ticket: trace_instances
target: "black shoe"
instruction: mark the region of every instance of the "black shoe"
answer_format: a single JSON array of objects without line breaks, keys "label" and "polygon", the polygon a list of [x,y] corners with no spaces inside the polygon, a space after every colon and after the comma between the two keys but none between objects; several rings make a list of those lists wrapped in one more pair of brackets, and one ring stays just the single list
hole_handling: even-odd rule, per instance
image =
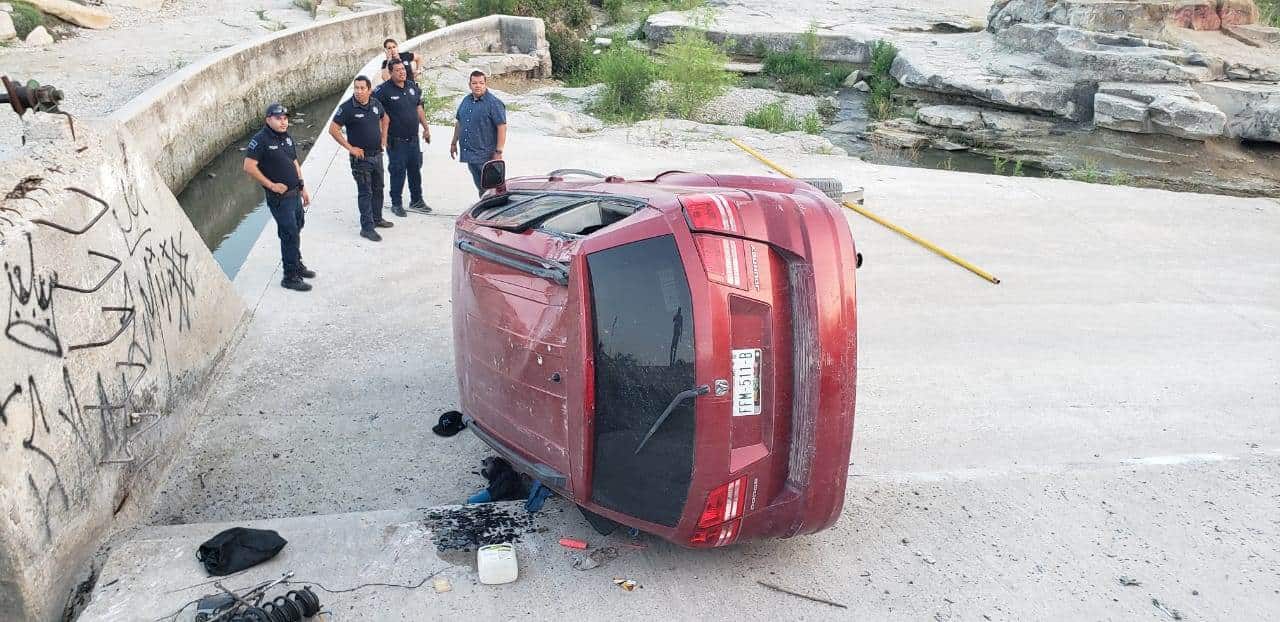
[{"label": "black shoe", "polygon": [[304,292],[312,289],[311,285],[303,281],[301,277],[295,275],[286,277],[281,281],[281,286],[287,289]]},{"label": "black shoe", "polygon": [[408,208],[425,213],[432,213],[432,208],[427,205],[423,200],[413,201]]},{"label": "black shoe", "polygon": [[295,274],[299,277],[306,279],[310,279],[314,278],[318,275],[315,271],[311,270],[304,265],[300,265],[300,267]]},{"label": "black shoe", "polygon": [[406,217],[407,214],[402,206],[398,205],[392,205],[390,209],[393,214],[398,217]]},{"label": "black shoe", "polygon": [[377,242],[382,240],[382,237],[376,232],[372,230],[362,230],[359,235],[369,240]]},{"label": "black shoe", "polygon": [[375,227],[380,228],[390,228],[395,225],[391,222],[386,220],[381,220],[375,223]]}]

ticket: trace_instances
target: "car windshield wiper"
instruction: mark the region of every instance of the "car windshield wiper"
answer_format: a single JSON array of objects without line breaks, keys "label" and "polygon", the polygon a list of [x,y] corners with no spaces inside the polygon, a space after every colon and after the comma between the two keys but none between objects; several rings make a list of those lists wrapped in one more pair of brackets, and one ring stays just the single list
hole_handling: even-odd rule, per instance
[{"label": "car windshield wiper", "polygon": [[638,454],[649,440],[656,432],[679,404],[689,399],[708,394],[710,390],[709,385],[703,385],[687,390],[677,394],[662,414],[649,429],[645,436],[635,449],[633,454]]}]

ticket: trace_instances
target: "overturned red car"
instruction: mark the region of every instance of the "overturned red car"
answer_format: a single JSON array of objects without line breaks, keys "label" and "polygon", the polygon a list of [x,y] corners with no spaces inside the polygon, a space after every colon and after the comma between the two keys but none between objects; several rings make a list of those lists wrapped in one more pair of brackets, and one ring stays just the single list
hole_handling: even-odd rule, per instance
[{"label": "overturned red car", "polygon": [[593,525],[620,523],[689,547],[722,546],[749,539],[787,537],[831,527],[842,510],[853,429],[857,348],[855,274],[859,259],[843,212],[827,195],[804,182],[778,178],[671,172],[643,181],[630,181],[583,171],[557,171],[545,176],[488,182],[496,186],[456,220],[452,280],[455,352],[462,411],[470,429],[517,468],[580,506]]}]

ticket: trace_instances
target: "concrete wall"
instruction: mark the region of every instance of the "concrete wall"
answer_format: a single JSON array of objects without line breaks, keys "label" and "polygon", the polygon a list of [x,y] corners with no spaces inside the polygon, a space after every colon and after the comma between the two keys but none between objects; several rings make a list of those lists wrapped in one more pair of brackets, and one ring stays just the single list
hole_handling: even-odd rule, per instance
[{"label": "concrete wall", "polygon": [[6,313],[0,345],[0,517],[0,620],[55,620],[94,550],[117,520],[144,505],[193,412],[201,407],[203,388],[232,337],[244,307],[148,157],[121,139],[110,123],[80,122],[76,141],[66,134],[65,118],[50,116],[35,120],[36,135],[18,155],[0,162],[0,192],[13,195],[0,203],[0,261],[6,278],[0,286],[0,308]]},{"label": "concrete wall", "polygon": [[304,103],[341,89],[370,58],[381,50],[381,42],[387,37],[404,38],[400,8],[387,8],[346,16],[311,25],[289,29],[223,51],[187,67],[143,93],[111,116],[122,125],[129,140],[150,158],[172,192],[179,193],[188,179],[235,139],[262,123],[262,112],[270,102]]}]

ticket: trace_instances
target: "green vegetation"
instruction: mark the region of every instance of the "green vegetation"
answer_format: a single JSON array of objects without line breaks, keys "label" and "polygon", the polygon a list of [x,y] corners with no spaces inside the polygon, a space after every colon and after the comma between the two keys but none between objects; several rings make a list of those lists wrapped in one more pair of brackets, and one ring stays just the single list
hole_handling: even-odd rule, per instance
[{"label": "green vegetation", "polygon": [[[448,110],[451,108],[454,98],[448,95],[440,96],[434,84],[428,82],[423,89],[422,98],[422,102],[425,114],[428,120],[432,119],[435,115]],[[510,109],[509,103],[507,108]]]},{"label": "green vegetation", "polygon": [[609,17],[610,21],[616,23],[625,20],[625,9],[624,0],[602,0],[602,7]]},{"label": "green vegetation", "polygon": [[668,88],[664,94],[662,108],[678,117],[687,119],[708,102],[724,93],[726,89],[737,81],[737,75],[723,69],[728,57],[719,46],[708,40],[702,32],[690,29],[679,31],[673,42],[662,47],[661,51],[666,58],[658,76],[667,82]]},{"label": "green vegetation", "polygon": [[1133,175],[1124,171],[1102,171],[1097,160],[1086,158],[1081,165],[1065,171],[1059,172],[1059,175],[1067,179],[1089,183],[1101,183],[1113,185],[1122,185],[1126,186],[1133,185],[1136,181]]},{"label": "green vegetation", "polygon": [[649,91],[659,72],[659,68],[649,56],[628,46],[617,46],[600,55],[594,65],[592,76],[605,85],[601,97],[590,106],[593,113],[608,119],[635,121],[646,117],[650,113]]},{"label": "green vegetation", "polygon": [[[406,34],[411,38],[431,31],[436,28],[436,24],[432,21],[432,17],[439,15],[444,17],[448,11],[439,4],[438,0],[395,0],[396,4],[402,8]],[[299,1],[311,2],[313,0],[295,0],[295,3]]]},{"label": "green vegetation", "polygon": [[[441,13],[451,23],[497,14],[504,14],[543,18],[555,77],[565,79],[580,78],[590,73],[591,49],[582,41],[590,25],[590,10],[587,0],[463,0],[455,9]],[[396,0],[402,4],[422,0]]]},{"label": "green vegetation", "polygon": [[1008,163],[1008,159],[998,156],[994,156],[990,159],[992,160],[994,174],[999,175],[1003,175]]},{"label": "green vegetation", "polygon": [[841,63],[831,63],[823,61],[819,58],[820,44],[815,28],[811,27],[791,50],[784,52],[757,50],[763,57],[764,74],[772,78],[781,90],[798,94],[813,95],[823,91],[837,89],[852,71],[852,67]]},{"label": "green vegetation", "polygon": [[750,112],[745,116],[744,125],[754,128],[763,129],[772,133],[779,133],[795,131],[803,131],[810,134],[819,134],[822,129],[822,121],[818,113],[810,113],[801,118],[786,113],[781,103],[775,102]]},{"label": "green vegetation", "polygon": [[895,110],[893,102],[893,95],[898,85],[896,81],[889,73],[898,51],[892,43],[885,41],[877,41],[872,45],[871,52],[870,74],[866,79],[871,89],[867,102],[868,113],[876,120],[884,120],[894,116]]},{"label": "green vegetation", "polygon": [[1014,160],[1014,166],[1012,172],[1012,176],[1016,177],[1020,177],[1024,176],[1024,169],[1023,171],[1024,163],[1022,160]]},{"label": "green vegetation", "polygon": [[1280,0],[1256,0],[1256,3],[1261,13],[1261,23],[1280,28]]},{"label": "green vegetation", "polygon": [[13,11],[11,15],[18,37],[24,40],[32,30],[44,24],[44,16],[39,10],[29,3],[15,0],[11,2]]}]

